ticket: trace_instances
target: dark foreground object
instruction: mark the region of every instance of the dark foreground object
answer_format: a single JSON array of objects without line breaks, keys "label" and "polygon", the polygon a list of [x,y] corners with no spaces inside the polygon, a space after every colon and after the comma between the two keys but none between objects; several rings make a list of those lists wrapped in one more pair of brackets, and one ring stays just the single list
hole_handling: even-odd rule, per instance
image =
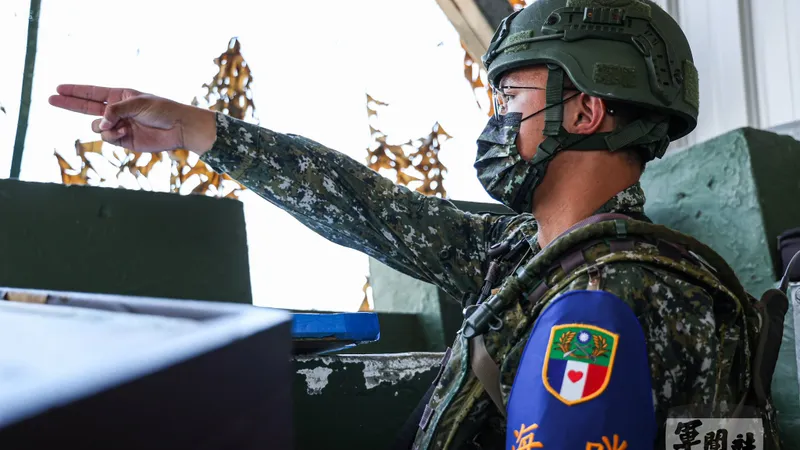
[{"label": "dark foreground object", "polygon": [[46,305],[0,301],[0,405],[0,449],[44,448],[109,449],[293,449],[290,386],[291,366],[291,318],[288,313],[242,305],[79,294],[50,293]]}]

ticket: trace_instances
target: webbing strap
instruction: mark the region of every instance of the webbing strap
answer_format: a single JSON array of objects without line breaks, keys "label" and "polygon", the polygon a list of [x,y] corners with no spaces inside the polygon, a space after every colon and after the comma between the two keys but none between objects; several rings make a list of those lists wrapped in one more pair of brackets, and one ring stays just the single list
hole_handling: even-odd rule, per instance
[{"label": "webbing strap", "polygon": [[[494,361],[486,348],[485,342],[482,335],[478,335],[470,340],[470,351],[471,355],[470,359],[471,367],[477,378],[481,383],[488,394],[501,413],[505,418],[506,412],[500,387],[500,370],[498,366]],[[591,216],[577,223],[564,232],[562,235],[568,233],[584,226],[610,220],[619,220],[630,219],[629,217],[621,214],[609,213]],[[538,295],[540,297],[549,289],[543,279],[543,281],[531,297]],[[582,251],[579,258],[583,258]]]},{"label": "webbing strap", "polygon": [[500,387],[500,370],[488,352],[482,334],[470,340],[471,366],[474,373],[502,415],[506,417],[506,409],[504,404]]},{"label": "webbing strap", "polygon": [[790,261],[787,265],[784,273],[780,281],[779,288],[782,292],[786,292],[789,286],[791,279],[792,274],[797,270],[796,267],[800,266],[800,250],[792,257]]},{"label": "webbing strap", "polygon": [[536,303],[544,295],[546,291],[551,289],[543,279],[540,283],[527,298],[527,303]]},{"label": "webbing strap", "polygon": [[567,274],[578,267],[587,263],[582,248],[576,250],[565,257],[561,260],[560,265],[564,273]]},{"label": "webbing strap", "polygon": [[783,327],[785,316],[788,311],[788,299],[785,293],[777,289],[769,289],[764,293],[759,302],[756,303],[756,309],[762,317],[762,325],[755,353],[753,368],[753,385],[757,406],[762,408],[768,404],[771,394],[771,385],[783,338]]},{"label": "webbing strap", "polygon": [[[603,213],[591,216],[579,222],[572,226],[562,233],[555,239],[551,243],[555,242],[558,238],[578,229],[588,225],[596,224],[601,222],[615,220],[630,220],[631,218],[627,215],[616,213]],[[550,246],[548,245],[546,248]]]},{"label": "webbing strap", "polygon": [[554,67],[549,70],[548,80],[546,86],[546,99],[545,124],[543,132],[544,136],[558,136],[561,132],[563,120],[563,94],[564,72],[560,67]]},{"label": "webbing strap", "polygon": [[635,247],[635,241],[630,239],[619,239],[615,240],[611,240],[609,244],[611,253],[618,253],[624,251],[633,251]]}]

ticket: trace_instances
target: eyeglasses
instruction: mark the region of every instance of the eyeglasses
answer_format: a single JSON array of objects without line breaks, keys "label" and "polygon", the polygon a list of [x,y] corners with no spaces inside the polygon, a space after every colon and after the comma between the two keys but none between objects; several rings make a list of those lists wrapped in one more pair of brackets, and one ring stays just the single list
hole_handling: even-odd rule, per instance
[{"label": "eyeglasses", "polygon": [[[494,114],[496,118],[507,113],[507,106],[511,96],[504,91],[511,89],[520,90],[527,90],[546,91],[546,88],[533,86],[520,86],[504,85],[497,89],[493,89]],[[564,87],[563,91],[577,91],[577,89],[569,87]]]}]

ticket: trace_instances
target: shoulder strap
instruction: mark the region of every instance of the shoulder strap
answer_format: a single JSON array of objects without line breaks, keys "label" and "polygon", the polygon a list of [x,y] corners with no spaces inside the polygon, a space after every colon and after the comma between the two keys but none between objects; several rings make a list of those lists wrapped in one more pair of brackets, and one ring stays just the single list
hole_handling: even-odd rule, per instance
[{"label": "shoulder strap", "polygon": [[470,340],[470,360],[472,369],[478,379],[481,383],[493,402],[504,417],[506,414],[506,409],[504,404],[500,386],[500,370],[488,352],[482,335]]},{"label": "shoulder strap", "polygon": [[[655,239],[683,249],[714,269],[714,277],[739,300],[739,307],[743,308],[746,316],[751,316],[757,314],[749,297],[733,271],[724,259],[709,247],[692,237],[663,226],[636,220],[621,214],[600,214],[590,217],[574,225],[556,238],[525,266],[525,270],[530,270],[529,275],[559,262],[570,248],[579,243],[609,236],[636,236]],[[470,348],[472,370],[501,412],[505,413],[500,386],[500,370],[489,354],[481,334],[471,337]],[[491,311],[495,311],[492,305],[477,305]]]},{"label": "shoulder strap", "polygon": [[575,224],[562,233],[555,239],[551,243],[555,242],[559,238],[572,232],[580,228],[591,225],[607,221],[616,220],[631,220],[632,218],[627,215],[616,213],[605,213],[601,214],[597,214],[589,217]]},{"label": "shoulder strap", "polygon": [[[506,415],[506,410],[502,395],[500,384],[500,369],[494,361],[486,348],[485,342],[482,335],[478,335],[470,340],[470,363],[473,371],[476,377],[482,385],[501,414]],[[577,229],[590,225],[612,220],[630,220],[630,217],[620,214],[607,213],[592,216],[577,223],[561,234],[561,236],[565,235]]]}]

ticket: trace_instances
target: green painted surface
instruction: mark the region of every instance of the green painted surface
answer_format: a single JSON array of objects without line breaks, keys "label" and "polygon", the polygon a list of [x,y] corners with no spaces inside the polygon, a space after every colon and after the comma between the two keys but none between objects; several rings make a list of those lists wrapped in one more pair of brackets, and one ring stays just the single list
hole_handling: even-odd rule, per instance
[{"label": "green painted surface", "polygon": [[[375,308],[379,312],[390,312],[417,315],[421,327],[414,329],[404,330],[402,336],[410,342],[421,340],[425,343],[423,348],[408,347],[407,351],[443,351],[450,342],[445,343],[444,326],[441,312],[440,299],[440,291],[436,286],[416,279],[394,270],[370,257],[370,280]],[[385,334],[382,329],[382,339]]]},{"label": "green painted surface", "polygon": [[[646,212],[655,221],[696,237],[721,254],[733,268],[748,291],[757,298],[774,284],[778,276],[780,263],[777,251],[777,236],[787,229],[800,226],[800,177],[797,170],[800,166],[800,141],[763,131],[745,128],[734,131],[649,164],[642,183],[648,198]],[[800,448],[800,395],[798,385],[794,322],[791,310],[785,323],[784,339],[772,387],[786,448]]]},{"label": "green painted surface", "polygon": [[385,355],[341,355],[325,357],[296,358],[293,379],[293,390],[296,450],[327,449],[390,449],[401,428],[427,390],[437,374],[443,353],[410,353]]},{"label": "green painted surface", "polygon": [[781,272],[781,263],[777,248],[777,236],[788,229],[800,227],[800,162],[800,142],[788,136],[782,136],[760,130],[744,129],[745,136],[753,151],[752,168],[763,213],[764,229],[768,237],[769,248],[777,273]]},{"label": "green painted surface", "polygon": [[9,287],[233,302],[252,303],[244,216],[241,202],[234,200],[115,189],[0,180],[0,272],[0,285]]},{"label": "green painted surface", "polygon": [[775,275],[769,249],[776,246],[776,236],[768,237],[764,229],[763,212],[759,200],[751,164],[751,148],[743,130],[737,130],[649,164],[641,182],[647,195],[646,213],[655,221],[691,235],[712,247],[731,265],[748,291],[757,297],[774,283]]},{"label": "green painted surface", "polygon": [[427,340],[422,316],[418,314],[390,312],[378,312],[378,317],[381,335],[378,341],[359,345],[339,353],[358,354],[375,354],[398,353],[427,351],[431,346],[429,341]]}]

